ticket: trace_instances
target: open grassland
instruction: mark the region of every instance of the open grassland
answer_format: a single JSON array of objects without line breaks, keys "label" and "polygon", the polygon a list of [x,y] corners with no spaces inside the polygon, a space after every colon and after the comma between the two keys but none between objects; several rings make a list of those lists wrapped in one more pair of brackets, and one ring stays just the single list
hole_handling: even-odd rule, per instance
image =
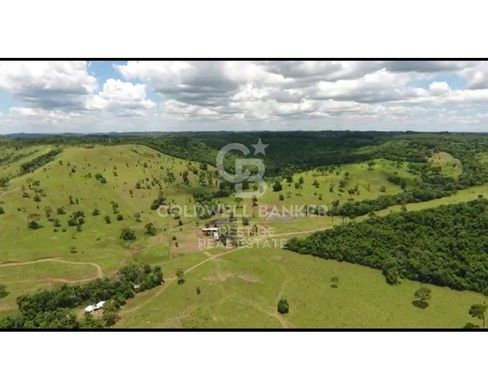
[{"label": "open grassland", "polygon": [[[181,224],[173,217],[160,217],[150,206],[162,191],[168,203],[187,204],[192,202],[192,190],[215,191],[214,170],[210,167],[202,174],[198,164],[163,155],[147,147],[134,145],[108,147],[67,147],[52,161],[32,172],[12,179],[7,188],[0,189],[0,205],[5,211],[0,216],[0,265],[12,262],[26,264],[39,259],[61,259],[77,263],[96,263],[107,274],[113,272],[129,260],[140,258],[146,261],[168,257],[173,231],[183,230],[189,225],[195,228],[195,218],[181,218]],[[53,262],[49,266],[57,270],[47,282],[41,282],[44,278],[42,268],[48,263],[28,265],[30,272],[39,267],[40,276],[36,278],[29,276],[26,280],[39,280],[39,283],[23,283],[22,288],[9,279],[6,268],[0,268],[0,275],[11,292],[9,300],[21,293],[52,285],[56,279],[70,279],[70,272],[63,273],[67,266]],[[119,239],[123,228],[132,228],[136,233],[137,239],[129,243]],[[73,213],[79,211],[84,213],[81,229],[68,223]],[[93,266],[78,267],[80,280],[93,277]],[[27,159],[31,159],[50,150],[48,146],[31,151]],[[144,226],[152,222],[156,228],[155,236],[146,235]],[[27,223],[34,219],[43,227],[36,229],[28,228]],[[13,165],[20,166],[25,157],[12,163],[3,165],[14,171]],[[188,171],[188,182],[184,183],[183,174]],[[13,267],[20,273],[25,268],[17,266]],[[106,222],[105,217],[110,218],[110,223]],[[94,215],[94,210],[98,210],[98,215]]]},{"label": "open grassland", "polygon": [[[468,310],[471,304],[484,301],[482,296],[471,292],[463,292],[432,286],[432,300],[428,309],[419,309],[412,305],[413,293],[422,284],[404,280],[399,286],[389,286],[379,271],[351,264],[305,256],[278,249],[242,248],[205,261],[205,255],[195,256],[185,266],[198,265],[186,272],[186,282],[180,285],[173,280],[168,280],[165,285],[137,297],[124,307],[118,327],[207,327],[211,328],[242,327],[269,327],[273,328],[292,327],[306,328],[321,327],[341,327],[347,328],[364,327],[423,328],[447,327],[460,328],[470,321]],[[280,297],[286,297],[290,305],[290,312],[285,315],[277,314],[276,306]],[[333,276],[339,280],[337,289],[330,286]]]},{"label": "open grassland", "polygon": [[22,174],[21,165],[26,163],[53,150],[52,146],[37,146],[35,147],[28,147],[20,149],[0,147],[0,178],[12,178]]},{"label": "open grassland", "polygon": [[[407,164],[380,159],[369,162],[348,164],[333,169],[316,169],[293,175],[292,183],[285,180],[281,181],[282,191],[273,192],[271,185],[265,195],[260,198],[260,202],[279,205],[327,205],[335,201],[342,203],[349,201],[357,201],[376,198],[381,195],[392,195],[402,191],[401,186],[391,182],[387,179],[396,176],[404,181],[407,188],[414,185],[416,176],[408,171]],[[283,200],[279,200],[280,195],[283,195]]]},{"label": "open grassland", "polygon": [[[53,161],[32,173],[13,180],[7,190],[0,195],[5,213],[1,216],[2,232],[0,239],[0,260],[5,261],[26,261],[41,257],[67,257],[80,260],[87,257],[100,260],[115,258],[115,263],[146,246],[148,238],[144,236],[144,225],[150,222],[154,223],[160,233],[177,227],[178,223],[173,217],[161,218],[150,206],[161,190],[169,202],[184,204],[191,202],[190,191],[200,187],[197,175],[189,173],[190,186],[182,183],[181,173],[189,168],[187,162],[166,156],[142,146],[118,146],[114,147],[67,148]],[[118,240],[121,230],[127,227],[133,228],[139,238],[129,246]],[[81,232],[74,226],[68,226],[68,221],[76,210],[85,214]],[[27,228],[28,218],[37,218],[42,228],[33,230]],[[169,170],[174,176],[174,183],[163,182]],[[59,221],[59,226],[48,220],[48,214]],[[170,241],[160,237],[161,249]],[[99,173],[106,182],[102,183],[96,177]],[[99,210],[99,215],[92,215],[95,209]],[[58,212],[59,207],[65,210],[63,214]],[[105,217],[109,217],[111,222],[106,224]],[[111,202],[116,202],[116,208]]]},{"label": "open grassland", "polygon": [[13,314],[17,308],[15,300],[18,296],[41,289],[52,288],[67,283],[74,283],[87,281],[103,275],[100,267],[94,263],[71,262],[58,259],[41,259],[36,261],[24,263],[6,263],[0,264],[0,284],[6,285],[9,294],[0,301],[0,316]]},{"label": "open grassland", "polygon": [[460,160],[455,158],[450,154],[445,152],[439,152],[433,154],[429,161],[434,167],[439,167],[441,170],[441,174],[447,176],[457,178],[462,172],[462,164]]},{"label": "open grassland", "polygon": [[[0,300],[0,316],[11,314],[15,309],[15,297],[26,293],[67,283],[81,282],[112,273],[131,260],[162,266],[166,285],[139,294],[122,309],[119,327],[459,327],[471,320],[467,313],[469,305],[483,301],[481,295],[431,286],[433,297],[429,308],[422,310],[412,306],[413,293],[422,284],[404,280],[399,286],[388,286],[380,272],[357,265],[313,258],[278,249],[241,247],[234,250],[199,248],[196,244],[200,228],[206,222],[192,217],[181,217],[181,224],[173,217],[160,218],[150,206],[162,191],[168,203],[192,206],[194,202],[192,191],[215,191],[219,181],[211,165],[203,173],[200,164],[164,155],[148,147],[136,145],[67,147],[50,162],[31,173],[17,177],[21,165],[52,150],[52,145],[5,151],[6,159],[0,165],[0,176],[12,177],[7,188],[0,188],[0,205],[6,212],[0,216],[0,284],[5,284],[10,295]],[[258,200],[260,206],[328,205],[334,202],[359,201],[402,192],[401,186],[389,180],[392,176],[401,178],[407,189],[415,185],[417,176],[408,171],[407,164],[377,158],[371,162],[347,164],[331,169],[315,169],[293,174],[291,183],[281,180],[282,190],[275,193],[270,185],[266,194]],[[249,223],[269,228],[270,239],[284,239],[326,229],[343,222],[343,217],[273,218],[251,216]],[[409,211],[475,199],[480,195],[488,196],[488,185],[465,189],[447,198],[405,205]],[[443,175],[458,176],[461,168],[448,153],[435,153],[430,163],[440,166]],[[284,295],[290,303],[290,313],[283,316],[276,312],[277,300]],[[77,210],[85,215],[80,231],[67,223]],[[119,239],[123,228],[133,228],[138,239],[129,243]],[[177,269],[185,270],[186,282],[180,286],[175,281]],[[144,226],[152,222],[157,230],[154,236],[144,235]],[[36,217],[42,228],[28,229],[27,222]],[[378,215],[402,210],[399,205],[377,212]],[[218,199],[217,203],[237,204],[232,197]],[[338,289],[330,286],[332,276],[339,278]],[[242,203],[250,213],[251,200],[245,199]],[[188,172],[188,182],[183,181],[184,172]],[[242,219],[238,214],[236,224],[242,225]],[[59,220],[59,227],[47,217]],[[97,208],[99,215],[92,215]]]}]

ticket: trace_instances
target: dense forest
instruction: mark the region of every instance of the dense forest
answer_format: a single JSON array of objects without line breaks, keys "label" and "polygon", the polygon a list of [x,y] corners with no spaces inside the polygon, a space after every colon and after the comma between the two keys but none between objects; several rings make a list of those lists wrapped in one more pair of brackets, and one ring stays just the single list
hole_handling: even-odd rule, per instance
[{"label": "dense forest", "polygon": [[362,222],[352,222],[321,232],[315,233],[304,239],[291,239],[287,244],[287,249],[304,254],[309,254],[323,258],[356,263],[383,270],[387,281],[392,284],[399,282],[399,278],[406,278],[461,290],[467,289],[488,294],[488,201],[483,198],[470,202],[446,206],[414,212],[393,213],[385,217],[374,217]]}]

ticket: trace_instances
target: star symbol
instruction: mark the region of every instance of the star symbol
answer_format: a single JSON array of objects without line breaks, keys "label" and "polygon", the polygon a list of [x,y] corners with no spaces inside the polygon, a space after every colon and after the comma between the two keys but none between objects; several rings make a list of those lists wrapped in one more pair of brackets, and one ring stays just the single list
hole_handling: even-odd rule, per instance
[{"label": "star symbol", "polygon": [[266,155],[265,150],[269,145],[267,144],[263,144],[261,140],[261,138],[260,137],[257,144],[251,144],[251,146],[255,149],[254,156],[261,154]]}]

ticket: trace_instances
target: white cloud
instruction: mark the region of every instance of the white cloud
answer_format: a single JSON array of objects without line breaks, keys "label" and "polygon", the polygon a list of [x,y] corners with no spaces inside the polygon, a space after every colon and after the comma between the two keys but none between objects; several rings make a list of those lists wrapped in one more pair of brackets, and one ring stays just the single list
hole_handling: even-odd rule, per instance
[{"label": "white cloud", "polygon": [[215,110],[206,107],[202,107],[181,102],[174,100],[168,100],[164,103],[165,113],[170,114],[186,117],[191,116],[195,116],[207,118],[218,118],[219,112]]},{"label": "white cloud", "polygon": [[[14,63],[0,61],[0,92],[0,96],[8,94],[11,103],[1,107],[7,111],[0,119],[1,125],[48,124],[81,129],[101,127],[111,131],[127,129],[133,130],[155,129],[164,130],[170,123],[183,130],[191,124],[200,128],[227,128],[238,130],[248,127],[272,128],[277,125],[284,129],[313,124],[314,128],[382,128],[386,126],[401,126],[438,123],[440,129],[455,123],[482,123],[488,101],[488,64],[483,62],[437,61],[182,61],[133,61],[114,67],[118,72],[105,81],[98,81],[90,72],[86,63],[81,61]],[[457,82],[461,77],[466,83],[466,89],[460,89]],[[441,109],[449,107],[450,115],[443,113]]]},{"label": "white cloud", "polygon": [[140,84],[134,84],[113,79],[109,79],[104,83],[102,91],[95,95],[89,96],[86,103],[86,109],[91,110],[103,110],[114,113],[115,115],[124,116],[143,115],[145,111],[154,109],[156,105],[154,102],[146,98],[146,90],[144,85]]},{"label": "white cloud", "polygon": [[442,95],[447,93],[451,91],[451,90],[447,82],[432,82],[429,86],[429,91],[434,95]]},{"label": "white cloud", "polygon": [[375,103],[407,99],[405,98],[416,97],[426,94],[425,90],[420,88],[410,87],[407,83],[412,79],[404,74],[392,73],[385,70],[380,70],[365,75],[360,78],[351,80],[340,80],[333,82],[322,81],[317,84],[315,96],[319,98]]},{"label": "white cloud", "polygon": [[86,95],[95,92],[97,88],[96,78],[88,73],[86,61],[18,61],[14,62],[4,61],[0,63],[0,89],[9,92],[26,105],[37,106],[45,109],[54,108],[61,108],[72,109],[81,106]]},{"label": "white cloud", "polygon": [[488,88],[488,62],[484,61],[477,64],[476,66],[465,69],[458,73],[466,80],[466,84],[467,88],[472,89],[479,89]]},{"label": "white cloud", "polygon": [[12,121],[17,119],[18,120],[28,121],[33,123],[54,124],[58,124],[70,121],[78,118],[82,116],[75,112],[67,112],[60,110],[45,110],[41,108],[23,107],[10,107],[9,113],[8,120]]}]

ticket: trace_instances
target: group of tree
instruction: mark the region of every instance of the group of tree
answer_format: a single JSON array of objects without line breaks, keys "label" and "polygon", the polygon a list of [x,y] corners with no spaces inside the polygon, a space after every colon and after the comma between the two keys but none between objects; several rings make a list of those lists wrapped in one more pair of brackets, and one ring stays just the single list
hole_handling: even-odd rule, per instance
[{"label": "group of tree", "polygon": [[151,210],[156,210],[161,206],[165,205],[166,203],[166,199],[163,193],[161,191],[158,195],[158,197],[152,202],[151,206]]},{"label": "group of tree", "polygon": [[[470,308],[468,312],[471,317],[473,317],[473,319],[478,320],[481,322],[481,328],[485,328],[486,324],[486,314],[488,307],[487,303],[483,303],[481,304],[473,304]],[[479,328],[480,326],[480,325],[475,324],[471,323],[467,323],[465,327],[466,328]]]},{"label": "group of tree", "polygon": [[20,168],[21,174],[25,174],[33,171],[39,168],[53,160],[62,150],[56,148],[44,154],[22,164]]},{"label": "group of tree", "polygon": [[[162,270],[159,266],[153,266],[134,263],[121,268],[115,276],[111,277],[99,278],[83,284],[63,285],[57,288],[20,296],[17,299],[19,314],[0,320],[0,328],[75,328],[112,326],[118,317],[117,310],[137,293],[157,286],[164,282]],[[72,309],[80,308],[84,305],[96,303],[100,301],[106,301],[106,306],[104,306],[102,320],[96,320],[88,314],[83,320],[78,320]]]},{"label": "group of tree", "polygon": [[393,213],[384,217],[374,216],[365,221],[339,225],[332,229],[315,233],[304,239],[290,239],[287,244],[288,249],[304,254],[309,254],[327,259],[332,259],[365,265],[383,270],[388,282],[395,285],[401,277],[460,290],[467,289],[488,294],[488,200],[478,199],[470,202],[443,206],[435,208],[412,212]]}]

